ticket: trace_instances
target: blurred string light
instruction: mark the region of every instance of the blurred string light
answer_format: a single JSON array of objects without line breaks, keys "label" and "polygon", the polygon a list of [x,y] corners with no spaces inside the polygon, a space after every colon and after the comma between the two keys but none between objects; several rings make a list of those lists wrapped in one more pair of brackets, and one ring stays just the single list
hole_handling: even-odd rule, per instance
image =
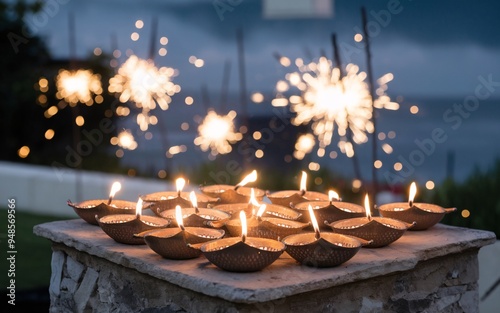
[{"label": "blurred string light", "polygon": [[172,100],[171,97],[181,90],[180,86],[173,83],[172,79],[178,74],[176,69],[165,67],[157,68],[152,61],[141,59],[135,55],[131,55],[127,60],[118,70],[118,73],[109,80],[109,92],[120,94],[119,97],[120,102],[125,103],[130,100],[142,111],[137,116],[137,123],[142,131],[146,131],[149,126],[157,123],[157,117],[150,112],[158,106],[163,110],[167,110]]},{"label": "blurred string light", "polygon": [[124,130],[119,133],[117,137],[113,137],[110,139],[110,143],[114,145],[116,145],[124,149],[130,150],[134,150],[136,149],[138,145],[134,137],[130,131],[128,130]]},{"label": "blurred string light", "polygon": [[301,160],[305,157],[306,154],[310,153],[313,149],[315,145],[315,139],[313,135],[311,134],[303,134],[298,137],[296,144],[295,142],[295,150],[293,154],[293,155],[296,159]]},{"label": "blurred string light", "polygon": [[243,137],[241,133],[235,131],[234,119],[237,115],[236,111],[231,111],[226,115],[219,115],[214,111],[210,110],[207,114],[199,126],[198,131],[199,136],[194,139],[194,143],[200,147],[204,151],[210,150],[211,155],[215,156],[219,154],[226,154],[231,152],[232,150],[231,144],[241,140]]},{"label": "blurred string light", "polygon": [[[60,70],[56,78],[56,84],[57,90],[56,97],[65,101],[71,105],[69,106],[74,106],[79,102],[84,103],[90,107],[94,102],[92,95],[100,95],[103,91],[101,86],[100,75],[96,74],[89,70],[84,70],[80,69],[75,71],[64,70]],[[45,85],[45,80],[41,78],[39,82],[40,86]]]},{"label": "blurred string light", "polygon": [[[372,103],[366,79],[366,73],[359,71],[358,65],[350,64],[346,65],[346,74],[341,78],[340,72],[338,68],[333,67],[332,62],[325,57],[321,57],[318,61],[305,64],[302,59],[296,59],[295,64],[299,71],[285,74],[286,81],[280,80],[276,86],[277,95],[272,101],[273,106],[285,106],[290,105],[290,109],[297,115],[291,120],[295,126],[311,123],[311,127],[318,141],[318,157],[326,155],[324,149],[329,146],[336,130],[339,137],[337,145],[340,151],[350,157],[354,156],[354,149],[353,144],[361,144],[367,142],[368,138],[367,133],[372,133],[374,129],[372,122]],[[391,101],[386,92],[388,83],[393,79],[393,75],[389,73],[378,79],[377,97],[373,104],[375,108],[381,108],[395,110],[399,109],[399,104]],[[302,93],[288,97],[283,94],[289,90],[291,85]],[[348,139],[348,130],[352,135],[352,142]]]}]

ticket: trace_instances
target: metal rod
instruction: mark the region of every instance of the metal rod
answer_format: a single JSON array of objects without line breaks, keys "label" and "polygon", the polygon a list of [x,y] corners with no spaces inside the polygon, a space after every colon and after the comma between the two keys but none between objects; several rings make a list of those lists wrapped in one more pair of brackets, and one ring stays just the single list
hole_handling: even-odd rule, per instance
[{"label": "metal rod", "polygon": [[374,105],[374,99],[375,94],[374,89],[373,74],[371,56],[370,45],[370,41],[367,22],[367,15],[365,7],[362,7],[361,9],[363,29],[364,35],[366,59],[367,73],[369,88],[370,93],[372,102],[372,121],[373,127],[372,150],[372,176],[373,198],[375,204],[378,191],[378,187],[377,170],[374,165],[374,164],[377,159],[377,151],[378,147],[377,140],[376,113],[377,115],[376,109]]}]

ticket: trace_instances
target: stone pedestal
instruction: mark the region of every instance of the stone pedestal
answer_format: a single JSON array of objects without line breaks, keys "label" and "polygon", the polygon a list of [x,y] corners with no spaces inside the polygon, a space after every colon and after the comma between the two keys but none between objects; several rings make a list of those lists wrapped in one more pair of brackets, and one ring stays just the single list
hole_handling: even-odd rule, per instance
[{"label": "stone pedestal", "polygon": [[52,274],[50,285],[51,312],[287,312],[478,312],[478,269],[477,254],[480,247],[496,242],[495,235],[490,232],[447,226],[439,224],[426,231],[408,231],[399,240],[384,248],[372,249],[364,248],[350,260],[335,268],[318,269],[299,265],[285,253],[273,264],[260,272],[250,273],[232,273],[219,270],[202,256],[197,259],[178,261],[164,259],[145,246],[130,246],[117,243],[107,236],[99,227],[87,224],[81,220],[70,220],[37,225],[34,229],[35,234],[53,241]]}]

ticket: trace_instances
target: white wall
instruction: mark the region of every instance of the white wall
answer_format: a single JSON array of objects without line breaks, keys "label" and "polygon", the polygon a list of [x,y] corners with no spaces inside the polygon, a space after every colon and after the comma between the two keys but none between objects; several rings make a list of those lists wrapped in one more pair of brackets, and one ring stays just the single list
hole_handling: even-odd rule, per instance
[{"label": "white wall", "polygon": [[[133,178],[123,175],[107,174],[98,172],[78,171],[67,169],[63,170],[49,167],[6,162],[0,162],[0,207],[7,207],[8,199],[16,198],[16,208],[20,211],[24,211],[52,215],[77,217],[72,208],[67,205],[67,200],[74,202],[93,199],[108,199],[111,185],[115,181],[121,181],[122,189],[117,194],[115,199],[134,201],[141,195],[161,191],[175,191],[175,182],[156,179]],[[185,186],[184,191],[196,190],[191,186]]]}]

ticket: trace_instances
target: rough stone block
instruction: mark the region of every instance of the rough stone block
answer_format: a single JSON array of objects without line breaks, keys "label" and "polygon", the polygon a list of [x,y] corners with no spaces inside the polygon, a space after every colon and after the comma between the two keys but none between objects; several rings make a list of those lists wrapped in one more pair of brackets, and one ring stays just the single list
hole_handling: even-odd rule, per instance
[{"label": "rough stone block", "polygon": [[65,259],[64,253],[60,251],[53,251],[51,261],[51,276],[49,289],[49,293],[51,297],[55,297],[59,296],[60,292],[60,286]]}]

